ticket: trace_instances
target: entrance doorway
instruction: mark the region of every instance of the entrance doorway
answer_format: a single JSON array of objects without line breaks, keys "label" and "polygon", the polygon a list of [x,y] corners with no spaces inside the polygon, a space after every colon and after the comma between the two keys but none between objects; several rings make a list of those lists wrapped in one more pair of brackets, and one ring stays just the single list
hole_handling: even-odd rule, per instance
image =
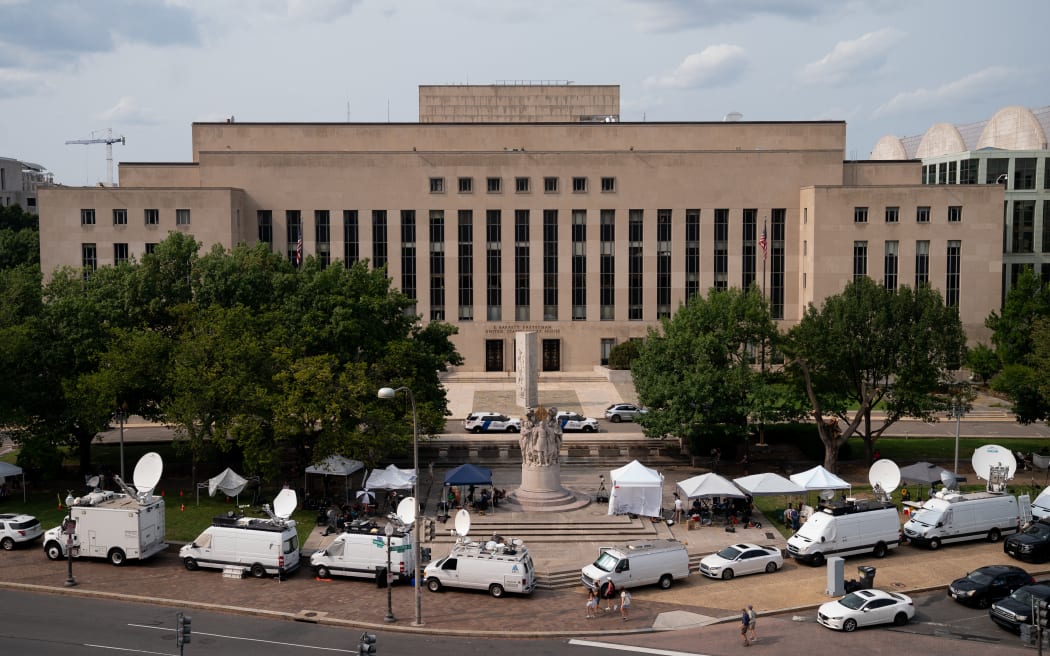
[{"label": "entrance doorway", "polygon": [[560,339],[544,339],[542,345],[542,371],[560,371]]},{"label": "entrance doorway", "polygon": [[486,372],[499,372],[504,371],[504,344],[503,340],[495,339],[497,340],[486,340],[485,345],[485,352]]}]

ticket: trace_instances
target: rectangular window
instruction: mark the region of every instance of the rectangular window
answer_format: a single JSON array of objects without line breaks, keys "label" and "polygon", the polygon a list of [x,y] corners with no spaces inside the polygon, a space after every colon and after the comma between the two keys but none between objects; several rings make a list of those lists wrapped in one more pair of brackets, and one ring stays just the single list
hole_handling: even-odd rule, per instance
[{"label": "rectangular window", "polygon": [[884,286],[887,290],[896,291],[898,283],[898,241],[894,240],[885,242],[884,259]]},{"label": "rectangular window", "polygon": [[713,288],[717,290],[724,290],[728,288],[728,249],[729,227],[729,209],[715,209],[713,225],[713,252],[714,258],[713,263],[714,269]]},{"label": "rectangular window", "polygon": [[189,209],[176,209],[176,225],[184,226],[191,224],[191,217]]},{"label": "rectangular window", "polygon": [[1034,190],[1036,187],[1036,178],[1037,158],[1014,158],[1014,165],[1013,188],[1016,190]]},{"label": "rectangular window", "polygon": [[947,184],[947,168],[946,163],[942,162],[937,164],[938,184]]},{"label": "rectangular window", "polygon": [[526,193],[530,192],[530,178],[526,177],[515,177],[515,189],[516,193]]},{"label": "rectangular window", "polygon": [[947,219],[949,223],[956,222],[960,222],[962,215],[962,206],[949,206],[948,209]]},{"label": "rectangular window", "polygon": [[1045,254],[1050,254],[1050,199],[1044,199],[1042,203],[1042,245],[1041,252]]},{"label": "rectangular window", "polygon": [[558,321],[558,270],[558,210],[543,210],[543,321]]},{"label": "rectangular window", "polygon": [[440,177],[430,177],[429,180],[429,189],[430,193],[435,194],[441,194],[445,192],[445,182],[444,178]]},{"label": "rectangular window", "polygon": [[867,240],[854,241],[853,250],[853,278],[856,279],[867,275]]},{"label": "rectangular window", "polygon": [[156,248],[158,244],[154,243],[147,242],[145,245],[145,249],[144,251],[145,255],[151,255],[155,253]]},{"label": "rectangular window", "polygon": [[770,219],[770,302],[772,318],[780,320],[784,319],[785,276],[786,208],[772,208]]},{"label": "rectangular window", "polygon": [[84,278],[86,279],[92,271],[96,270],[98,265],[97,260],[97,252],[95,243],[82,243],[82,266],[84,270]]},{"label": "rectangular window", "polygon": [[756,255],[757,233],[757,209],[743,209],[742,222],[743,235],[741,247],[742,265],[741,289],[746,290],[756,281]]},{"label": "rectangular window", "polygon": [[343,210],[343,218],[344,264],[345,268],[349,268],[360,259],[359,223],[357,210]]},{"label": "rectangular window", "polygon": [[272,211],[268,210],[257,210],[257,219],[258,241],[266,244],[272,248],[273,238],[273,230]]},{"label": "rectangular window", "polygon": [[956,184],[957,178],[957,162],[953,161],[947,163],[948,169],[948,175],[947,184]]},{"label": "rectangular window", "polygon": [[587,177],[572,177],[572,191],[575,193],[582,193],[587,191]]},{"label": "rectangular window", "polygon": [[486,181],[487,189],[488,193],[501,193],[502,189],[501,184],[501,178],[497,177],[489,177]]},{"label": "rectangular window", "polygon": [[459,279],[458,288],[458,316],[460,321],[472,321],[474,300],[473,295],[473,212],[469,210],[459,210],[458,215],[457,238],[457,254],[458,258],[457,271]]},{"label": "rectangular window", "polygon": [[671,313],[671,251],[672,229],[672,211],[668,209],[657,209],[657,252],[656,289],[656,319],[668,318]]},{"label": "rectangular window", "polygon": [[416,220],[416,212],[412,210],[401,210],[400,216],[401,222],[401,290],[405,295],[414,300],[418,298],[417,283]]},{"label": "rectangular window", "polygon": [[1044,177],[1043,190],[1050,190],[1050,158],[1046,158],[1044,161]]},{"label": "rectangular window", "polygon": [[159,209],[144,209],[144,219],[145,225],[159,225]]},{"label": "rectangular window", "polygon": [[916,213],[916,223],[929,223],[930,219],[930,206],[918,206]]},{"label": "rectangular window", "polygon": [[1011,228],[1012,235],[1010,253],[1034,253],[1034,234],[1035,200],[1014,201]]},{"label": "rectangular window", "polygon": [[558,177],[544,177],[544,193],[558,193]]},{"label": "rectangular window", "polygon": [[947,260],[945,294],[945,304],[949,307],[958,307],[960,299],[961,265],[961,241],[955,240],[951,240],[947,242]]},{"label": "rectangular window", "polygon": [[470,177],[460,177],[458,180],[458,189],[459,193],[472,193],[473,190],[472,185],[473,179]]},{"label": "rectangular window", "polygon": [[530,272],[529,260],[530,256],[530,227],[529,223],[530,215],[529,210],[515,210],[515,243],[514,247],[515,273],[515,321],[528,321],[530,317],[530,286],[529,282]]},{"label": "rectangular window", "polygon": [[990,158],[986,160],[986,169],[985,184],[1001,184],[1007,181],[1009,166],[1009,158]]},{"label": "rectangular window", "polygon": [[854,223],[868,223],[868,207],[854,207]]},{"label": "rectangular window", "polygon": [[921,172],[921,181],[923,185],[931,184],[929,171],[930,167],[929,165],[922,165]]},{"label": "rectangular window", "polygon": [[628,212],[628,320],[640,322],[643,318],[643,234],[643,228],[644,210],[633,209]]},{"label": "rectangular window", "polygon": [[487,283],[486,296],[488,321],[502,321],[501,299],[502,295],[502,279],[501,210],[486,210],[486,273]]},{"label": "rectangular window", "polygon": [[318,258],[321,270],[325,268],[330,264],[331,257],[330,253],[331,227],[330,214],[329,210],[315,210],[315,251]]},{"label": "rectangular window", "polygon": [[609,361],[609,357],[614,346],[615,346],[616,340],[612,338],[602,338],[600,342],[600,364],[603,366],[607,366]]},{"label": "rectangular window", "polygon": [[891,206],[885,208],[885,223],[899,223],[899,207]]},{"label": "rectangular window", "polygon": [[970,159],[960,162],[959,181],[960,184],[978,184],[978,172],[980,160],[976,159]]},{"label": "rectangular window", "polygon": [[571,237],[572,247],[571,273],[572,277],[572,321],[586,320],[586,271],[587,267],[586,254],[586,210],[572,210],[572,216]]},{"label": "rectangular window", "polygon": [[918,240],[916,244],[915,275],[915,289],[929,285],[929,262],[930,242],[926,240]]},{"label": "rectangular window", "polygon": [[445,294],[446,287],[445,276],[445,253],[444,212],[439,210],[431,210],[429,214],[429,240],[430,298],[430,321],[444,321],[446,317],[445,307],[446,303]]},{"label": "rectangular window", "polygon": [[616,192],[615,178],[613,177],[601,177],[601,190],[603,193]]},{"label": "rectangular window", "polygon": [[700,293],[700,209],[687,209],[685,215],[686,222],[685,241],[685,296],[686,302]]},{"label": "rectangular window", "polygon": [[95,225],[96,221],[96,215],[94,209],[80,209],[81,221],[81,225]]},{"label": "rectangular window", "polygon": [[388,231],[387,214],[386,210],[372,210],[373,241],[372,254],[373,269],[379,269],[386,265],[388,261]]},{"label": "rectangular window", "polygon": [[127,209],[113,209],[113,225],[127,225],[128,222]]},{"label": "rectangular window", "polygon": [[603,209],[600,213],[600,230],[599,289],[600,321],[613,321],[615,317],[615,209]]},{"label": "rectangular window", "polygon": [[302,256],[299,244],[303,235],[301,210],[286,210],[286,252],[289,262],[297,266],[300,264],[299,260]]},{"label": "rectangular window", "polygon": [[114,265],[120,266],[119,265],[128,263],[129,259],[129,248],[127,243],[114,243]]}]

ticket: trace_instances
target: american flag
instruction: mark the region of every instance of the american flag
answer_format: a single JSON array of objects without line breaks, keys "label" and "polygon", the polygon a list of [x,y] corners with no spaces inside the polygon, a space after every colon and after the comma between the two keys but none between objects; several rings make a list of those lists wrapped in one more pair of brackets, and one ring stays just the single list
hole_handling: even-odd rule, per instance
[{"label": "american flag", "polygon": [[303,242],[302,227],[300,223],[298,233],[298,238],[296,247],[295,258],[295,263],[297,267],[300,267],[302,263],[303,253]]},{"label": "american flag", "polygon": [[763,260],[767,259],[767,235],[766,228],[764,225],[759,241],[759,246],[761,247],[763,254]]}]

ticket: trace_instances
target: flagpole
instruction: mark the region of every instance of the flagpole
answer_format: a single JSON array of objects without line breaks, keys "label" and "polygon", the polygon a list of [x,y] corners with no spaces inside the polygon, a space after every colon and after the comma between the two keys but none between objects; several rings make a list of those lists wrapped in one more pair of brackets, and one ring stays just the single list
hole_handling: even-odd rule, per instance
[{"label": "flagpole", "polygon": [[[762,278],[762,295],[763,301],[766,301],[766,262],[768,246],[767,219],[763,219],[763,229],[760,243],[763,253]],[[765,372],[765,356],[766,346],[763,339],[761,351],[761,370]]]}]

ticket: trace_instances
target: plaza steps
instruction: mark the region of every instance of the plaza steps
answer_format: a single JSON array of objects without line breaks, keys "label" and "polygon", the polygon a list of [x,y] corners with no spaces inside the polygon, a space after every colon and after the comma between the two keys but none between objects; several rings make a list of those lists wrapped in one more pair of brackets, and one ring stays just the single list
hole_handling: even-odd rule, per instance
[{"label": "plaza steps", "polygon": [[[617,467],[636,459],[651,467],[677,465],[688,463],[688,457],[683,455],[678,440],[612,440],[607,437],[579,438],[575,437],[564,443],[560,460],[562,467],[586,467],[590,466]],[[423,462],[433,462],[437,466],[457,465],[466,462],[486,466],[520,466],[521,456],[518,436],[515,434],[504,439],[468,439],[446,440],[440,438],[420,443],[420,457]]]}]

